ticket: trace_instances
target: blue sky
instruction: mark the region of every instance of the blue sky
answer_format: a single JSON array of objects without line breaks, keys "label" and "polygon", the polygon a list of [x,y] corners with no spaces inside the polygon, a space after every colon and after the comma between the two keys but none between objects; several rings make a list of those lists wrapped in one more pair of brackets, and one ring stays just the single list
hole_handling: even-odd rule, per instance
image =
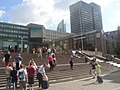
[{"label": "blue sky", "polygon": [[[58,23],[63,19],[64,19],[67,27],[67,32],[70,32],[70,20],[69,5],[70,5],[80,0],[0,0],[0,21],[3,22],[13,23],[17,24],[26,25],[29,23],[32,23],[41,24],[45,26],[45,28],[49,29],[56,30],[57,28]],[[112,31],[117,29],[118,25],[120,25],[120,0],[82,0],[85,1],[87,3],[93,2],[101,6],[102,16],[103,25],[103,29],[105,32],[108,31]]]},{"label": "blue sky", "polygon": [[[8,12],[11,8],[12,7],[16,5],[20,4],[24,1],[22,0],[0,0],[0,10],[4,11],[2,16],[0,17],[0,21],[8,22],[9,20],[9,16],[7,14]],[[0,15],[1,15],[1,14],[0,13]]]}]

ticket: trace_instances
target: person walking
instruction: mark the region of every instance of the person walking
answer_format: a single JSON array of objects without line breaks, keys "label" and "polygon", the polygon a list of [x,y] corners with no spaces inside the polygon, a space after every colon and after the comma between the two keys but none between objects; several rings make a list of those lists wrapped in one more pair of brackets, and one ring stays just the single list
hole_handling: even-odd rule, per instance
[{"label": "person walking", "polygon": [[57,62],[55,53],[51,53],[53,60],[54,68],[57,64]]},{"label": "person walking", "polygon": [[50,66],[50,71],[53,70],[54,64],[52,55],[49,55],[48,58],[48,62]]},{"label": "person walking", "polygon": [[38,49],[38,57],[42,58],[42,48],[40,46]]},{"label": "person walking", "polygon": [[28,76],[28,80],[29,88],[31,90],[33,90],[34,78],[36,70],[36,68],[34,68],[32,61],[27,69]]},{"label": "person walking", "polygon": [[51,53],[51,48],[48,48],[47,51],[47,52],[48,57]]},{"label": "person walking", "polygon": [[37,64],[36,64],[34,59],[32,58],[29,62],[29,66],[31,62],[35,70],[37,70]]},{"label": "person walking", "polygon": [[69,62],[71,70],[73,70],[73,57],[72,54],[69,60]]},{"label": "person walking", "polygon": [[20,68],[21,61],[23,60],[23,59],[20,53],[19,52],[18,56],[15,57],[16,66],[16,70],[19,70]]},{"label": "person walking", "polygon": [[101,68],[102,66],[97,62],[95,66],[95,69],[97,78],[96,82],[101,83],[103,83],[103,80],[101,76],[100,77],[101,73]]},{"label": "person walking", "polygon": [[91,73],[94,79],[96,75],[95,69],[96,69],[95,65],[96,67],[96,58],[94,56],[90,63],[91,68],[90,71],[90,75]]},{"label": "person walking", "polygon": [[43,77],[46,73],[45,70],[46,64],[42,64],[38,69],[37,76],[38,82],[39,80],[39,89],[42,85],[43,81]]},{"label": "person walking", "polygon": [[11,79],[10,74],[12,70],[12,67],[10,63],[6,68],[5,71],[7,82],[6,88],[7,90],[11,88]]},{"label": "person walking", "polygon": [[95,66],[95,68],[96,76],[100,76],[101,72],[101,68],[102,66],[97,62]]},{"label": "person walking", "polygon": [[10,64],[10,60],[11,56],[9,50],[4,56],[5,61],[5,65],[6,67]]},{"label": "person walking", "polygon": [[15,67],[13,67],[13,69],[10,74],[10,75],[12,79],[13,86],[13,90],[16,90],[17,86],[17,71]]},{"label": "person walking", "polygon": [[25,67],[22,63],[20,66],[20,68],[17,73],[17,78],[18,76],[20,86],[20,90],[27,90],[26,86],[27,78],[27,72]]}]

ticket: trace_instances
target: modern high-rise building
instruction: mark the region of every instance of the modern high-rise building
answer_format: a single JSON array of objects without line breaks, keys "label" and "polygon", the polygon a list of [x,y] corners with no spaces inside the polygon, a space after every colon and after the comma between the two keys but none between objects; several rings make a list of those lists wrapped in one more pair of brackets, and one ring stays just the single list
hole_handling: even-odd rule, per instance
[{"label": "modern high-rise building", "polygon": [[70,5],[69,9],[70,7],[70,15],[71,29],[71,33],[79,34],[83,33],[83,34],[87,32],[96,30],[99,31],[97,30],[101,30],[103,29],[102,22],[101,10],[100,6],[92,2],[93,3],[89,3],[89,4],[82,1],[80,1],[76,3],[71,5]]},{"label": "modern high-rise building", "polygon": [[58,24],[57,31],[62,32],[66,32],[66,24],[64,24],[64,20],[63,20]]}]

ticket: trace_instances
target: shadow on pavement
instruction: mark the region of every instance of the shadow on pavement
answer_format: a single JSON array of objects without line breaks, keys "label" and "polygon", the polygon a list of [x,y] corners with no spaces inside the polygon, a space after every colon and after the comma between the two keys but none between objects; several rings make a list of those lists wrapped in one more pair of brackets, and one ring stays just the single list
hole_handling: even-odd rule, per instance
[{"label": "shadow on pavement", "polygon": [[103,80],[111,80],[110,84],[111,83],[120,83],[120,70],[113,72],[108,75],[104,76],[103,75]]},{"label": "shadow on pavement", "polygon": [[86,86],[93,85],[96,83],[94,82],[90,82],[92,83],[84,84],[81,86]]},{"label": "shadow on pavement", "polygon": [[93,79],[93,77],[88,78],[81,81],[88,81]]}]

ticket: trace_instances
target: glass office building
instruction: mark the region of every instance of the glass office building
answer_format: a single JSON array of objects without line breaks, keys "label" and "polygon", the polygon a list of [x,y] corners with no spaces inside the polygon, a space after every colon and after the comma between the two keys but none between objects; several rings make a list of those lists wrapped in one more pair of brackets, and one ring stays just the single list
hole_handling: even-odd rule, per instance
[{"label": "glass office building", "polygon": [[26,47],[27,49],[28,43],[28,37],[29,33],[28,35],[29,32],[28,27],[21,25],[12,24],[1,22],[0,23],[0,47],[4,50],[2,51],[7,51],[10,44],[11,45],[13,49],[16,45],[19,51],[21,50],[21,47],[23,47],[24,51]]},{"label": "glass office building", "polygon": [[64,20],[63,20],[58,24],[57,31],[62,32],[66,32],[66,24],[64,24]]},{"label": "glass office building", "polygon": [[97,30],[101,30],[103,29],[102,25],[102,21],[101,10],[100,6],[94,3],[91,3],[89,4],[82,1],[80,1],[72,5],[70,5],[70,15],[71,29],[71,33],[79,34],[83,33],[82,34],[90,31]]}]

